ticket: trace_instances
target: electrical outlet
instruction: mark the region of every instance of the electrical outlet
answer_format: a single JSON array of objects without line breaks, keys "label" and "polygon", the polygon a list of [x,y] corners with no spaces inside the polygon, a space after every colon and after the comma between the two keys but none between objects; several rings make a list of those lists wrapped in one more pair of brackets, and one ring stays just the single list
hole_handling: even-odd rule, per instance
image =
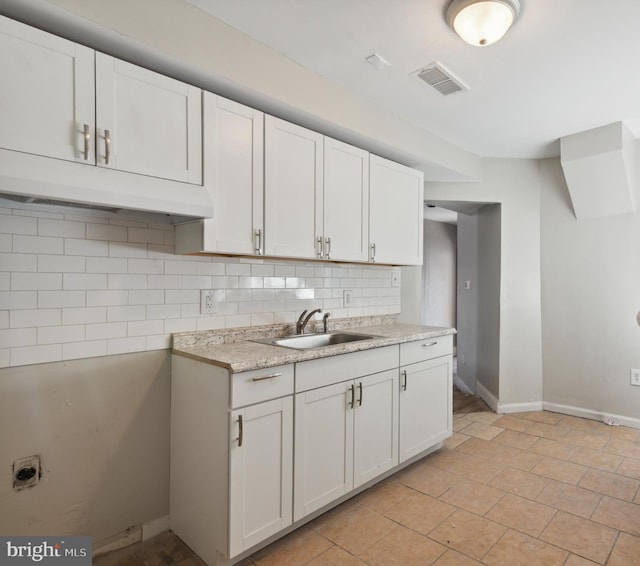
[{"label": "electrical outlet", "polygon": [[19,491],[28,487],[32,487],[38,484],[42,473],[41,468],[40,455],[35,455],[14,461],[13,466],[13,486],[14,490]]},{"label": "electrical outlet", "polygon": [[392,270],[391,273],[391,286],[394,287],[399,287],[400,285],[400,271],[398,270]]},{"label": "electrical outlet", "polygon": [[353,291],[351,290],[344,290],[343,293],[343,307],[349,307],[353,305]]},{"label": "electrical outlet", "polygon": [[201,290],[201,306],[200,310],[201,314],[212,314],[217,313],[218,307],[214,290]]},{"label": "electrical outlet", "polygon": [[640,386],[640,369],[633,369],[633,367],[630,371],[630,381],[631,385],[636,386]]}]

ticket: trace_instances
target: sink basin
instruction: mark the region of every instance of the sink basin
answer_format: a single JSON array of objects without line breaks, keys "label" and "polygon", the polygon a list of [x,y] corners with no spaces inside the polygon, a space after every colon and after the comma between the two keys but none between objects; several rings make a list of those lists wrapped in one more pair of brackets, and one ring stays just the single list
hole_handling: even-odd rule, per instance
[{"label": "sink basin", "polygon": [[327,346],[371,339],[376,337],[372,335],[342,332],[337,332],[333,333],[326,333],[299,335],[277,338],[271,338],[257,341],[262,343],[303,350],[325,347]]}]

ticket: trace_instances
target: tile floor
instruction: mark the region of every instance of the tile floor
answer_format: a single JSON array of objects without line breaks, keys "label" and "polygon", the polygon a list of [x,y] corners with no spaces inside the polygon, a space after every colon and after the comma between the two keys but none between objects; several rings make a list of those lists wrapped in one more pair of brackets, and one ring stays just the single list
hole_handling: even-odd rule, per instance
[{"label": "tile floor", "polygon": [[[537,412],[500,416],[491,412],[482,401],[456,393],[453,435],[442,449],[343,504],[242,562],[243,566],[351,565],[392,566],[465,566],[474,564],[516,566],[640,565],[640,430],[609,426],[593,421],[546,412]],[[94,563],[103,566],[130,565],[161,565],[200,566],[204,564],[170,532],[145,542],[98,558]]]}]

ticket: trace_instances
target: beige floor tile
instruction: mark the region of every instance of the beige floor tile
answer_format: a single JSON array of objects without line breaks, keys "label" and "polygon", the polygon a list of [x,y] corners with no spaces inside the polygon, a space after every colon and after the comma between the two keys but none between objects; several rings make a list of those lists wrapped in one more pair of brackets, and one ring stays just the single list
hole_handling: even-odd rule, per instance
[{"label": "beige floor tile", "polygon": [[636,479],[640,479],[640,460],[633,458],[624,457],[620,465],[616,471],[618,474]]},{"label": "beige floor tile", "polygon": [[475,412],[467,413],[464,417],[472,421],[482,423],[487,425],[491,425],[495,424],[495,421],[499,419],[501,415],[495,414],[497,413],[482,411],[484,412]]},{"label": "beige floor tile", "polygon": [[592,520],[636,536],[640,536],[640,505],[604,496],[592,516]]},{"label": "beige floor tile", "polygon": [[427,495],[419,493],[415,493],[385,512],[385,516],[409,528],[426,535],[431,531],[456,510],[453,506],[442,502]]},{"label": "beige floor tile", "polygon": [[507,429],[494,439],[501,444],[502,444],[516,448],[527,450],[540,439],[539,438],[525,433]]},{"label": "beige floor tile", "polygon": [[302,527],[283,538],[270,545],[256,554],[252,558],[257,566],[296,566],[300,564],[305,564],[321,554],[333,546],[331,542],[316,532],[305,527]]},{"label": "beige floor tile", "polygon": [[610,435],[597,431],[570,430],[564,438],[564,440],[573,444],[598,450],[604,447],[610,439]]},{"label": "beige floor tile", "polygon": [[567,560],[564,566],[593,566],[597,564],[597,563],[574,554],[571,554]]},{"label": "beige floor tile", "polygon": [[439,498],[441,501],[476,514],[482,515],[494,506],[505,494],[503,491],[481,483],[470,480],[463,480],[453,486]]},{"label": "beige floor tile", "polygon": [[554,425],[559,423],[562,419],[563,415],[555,413],[544,411],[537,411],[533,412],[520,413],[519,416],[526,419],[541,423],[544,423]]},{"label": "beige floor tile", "polygon": [[434,566],[470,566],[481,565],[481,562],[469,557],[462,554],[454,550],[450,549],[435,562],[434,561]]},{"label": "beige floor tile", "polygon": [[564,460],[569,460],[572,455],[578,450],[578,447],[567,442],[563,441],[553,440],[546,438],[539,438],[531,447],[531,451],[542,455]]},{"label": "beige floor tile", "polygon": [[610,454],[602,451],[584,447],[580,447],[574,452],[570,458],[570,461],[593,468],[605,471],[614,472],[617,470],[623,459],[621,456]]},{"label": "beige floor tile", "polygon": [[604,446],[603,450],[611,453],[640,460],[640,444],[631,441],[614,439],[613,438]]},{"label": "beige floor tile", "polygon": [[524,450],[507,446],[477,438],[472,438],[455,449],[458,451],[486,458],[492,461],[502,463],[509,466],[526,471],[530,471],[534,466],[542,460],[543,456],[538,455]]},{"label": "beige floor tile", "polygon": [[306,564],[309,566],[365,566],[365,563],[356,557],[337,546],[333,546],[311,561]]},{"label": "beige floor tile", "polygon": [[536,501],[573,514],[581,516],[589,519],[602,499],[601,495],[585,489],[564,483],[551,480],[536,498]]},{"label": "beige floor tile", "polygon": [[527,430],[533,423],[529,420],[510,415],[503,415],[497,420],[493,423],[493,425],[512,430],[518,432],[523,432]]},{"label": "beige floor tile", "polygon": [[542,504],[510,494],[508,494],[483,516],[489,519],[526,534],[534,537],[538,537],[556,513],[556,509]]},{"label": "beige floor tile", "polygon": [[603,431],[604,424],[600,421],[567,415],[563,415],[561,419],[558,424],[570,426],[570,427],[575,430],[594,431],[592,430]]},{"label": "beige floor tile", "polygon": [[410,474],[404,477],[400,480],[403,484],[413,489],[437,498],[463,478],[462,476],[441,469],[434,466],[424,466],[415,470]]},{"label": "beige floor tile", "polygon": [[459,509],[439,525],[429,536],[433,539],[462,553],[477,559],[481,558],[507,530],[504,526]]},{"label": "beige floor tile", "polygon": [[465,428],[474,422],[468,419],[463,415],[461,416],[454,415],[452,424],[452,428],[454,432],[458,432]]},{"label": "beige floor tile", "polygon": [[362,555],[362,559],[371,566],[422,566],[431,564],[441,556],[448,548],[424,536],[404,527],[399,527],[371,547]]},{"label": "beige floor tile", "polygon": [[389,480],[374,486],[355,497],[354,500],[361,504],[381,513],[392,507],[404,499],[415,493],[415,491],[396,481]]},{"label": "beige floor tile", "polygon": [[640,563],[640,537],[632,536],[626,533],[621,533],[615,545],[608,562],[607,561],[608,566],[628,566],[634,564]]},{"label": "beige floor tile", "polygon": [[481,423],[482,422],[472,422],[471,424],[463,429],[464,434],[487,440],[491,440],[492,439],[505,430],[505,429],[498,427]]},{"label": "beige floor tile", "polygon": [[568,552],[514,530],[509,530],[491,549],[483,559],[483,563],[492,566],[558,566],[563,565],[568,555]]},{"label": "beige floor tile", "polygon": [[563,425],[553,425],[540,422],[535,422],[527,431],[527,433],[533,435],[554,440],[559,440],[563,438],[571,431],[570,427]]},{"label": "beige floor tile", "polygon": [[542,461],[535,466],[531,471],[532,473],[553,479],[573,484],[577,484],[582,479],[588,468],[580,465],[548,457],[544,457]]},{"label": "beige floor tile", "polygon": [[540,536],[541,539],[583,557],[601,564],[605,562],[617,537],[616,531],[583,518],[559,511]]},{"label": "beige floor tile", "polygon": [[581,487],[616,498],[632,502],[640,485],[640,481],[622,476],[612,473],[599,470],[589,469],[578,485]]},{"label": "beige floor tile", "polygon": [[340,515],[334,520],[318,529],[318,533],[358,557],[363,552],[397,527],[396,523],[376,512],[366,507],[359,505],[344,514]]},{"label": "beige floor tile", "polygon": [[470,479],[485,483],[489,482],[501,472],[505,466],[503,463],[486,458],[463,453],[460,449],[446,453],[440,458],[434,458],[432,461],[433,465],[441,469],[455,473]]},{"label": "beige floor tile", "polygon": [[532,500],[537,497],[550,480],[533,474],[512,468],[506,468],[488,484],[503,490]]},{"label": "beige floor tile", "polygon": [[607,431],[611,438],[615,439],[624,440],[637,443],[640,443],[640,429],[618,426],[620,427],[607,427]]},{"label": "beige floor tile", "polygon": [[447,448],[452,449],[458,446],[472,437],[466,435],[462,433],[454,432],[450,437],[444,440],[443,445]]}]

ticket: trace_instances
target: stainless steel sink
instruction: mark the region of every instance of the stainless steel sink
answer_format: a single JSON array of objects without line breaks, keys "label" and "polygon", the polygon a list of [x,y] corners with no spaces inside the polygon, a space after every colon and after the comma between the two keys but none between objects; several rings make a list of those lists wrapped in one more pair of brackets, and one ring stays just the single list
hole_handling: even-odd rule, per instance
[{"label": "stainless steel sink", "polygon": [[365,340],[376,338],[376,336],[363,334],[340,332],[332,333],[308,334],[276,338],[256,340],[258,342],[301,350],[319,348],[333,345]]}]

